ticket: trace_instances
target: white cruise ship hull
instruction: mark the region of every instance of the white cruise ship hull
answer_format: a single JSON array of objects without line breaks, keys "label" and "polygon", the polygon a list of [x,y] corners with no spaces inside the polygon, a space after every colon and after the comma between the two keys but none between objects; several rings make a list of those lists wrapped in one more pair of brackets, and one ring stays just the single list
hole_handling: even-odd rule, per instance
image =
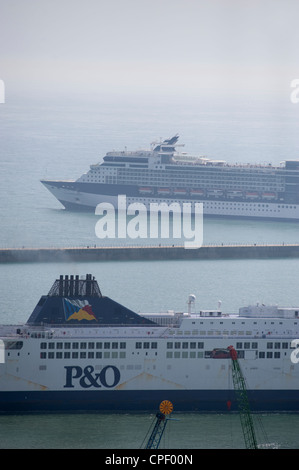
[{"label": "white cruise ship hull", "polygon": [[[299,221],[299,204],[287,204],[267,201],[249,202],[244,201],[218,200],[208,200],[200,198],[186,198],[182,199],[178,197],[155,197],[146,195],[134,196],[126,195],[123,191],[118,194],[112,194],[96,193],[96,187],[93,192],[92,185],[89,192],[84,192],[84,189],[80,190],[80,185],[77,190],[72,190],[57,182],[52,182],[42,181],[45,186],[66,209],[76,211],[85,211],[94,212],[98,204],[103,203],[109,203],[118,211],[118,199],[120,195],[126,196],[127,208],[130,204],[137,203],[142,203],[149,212],[151,204],[166,204],[170,207],[172,203],[179,203],[182,209],[184,203],[190,203],[193,211],[195,203],[203,203],[203,216],[256,219],[265,220],[263,219],[293,221]],[[119,191],[124,190],[126,188],[119,188]]]}]

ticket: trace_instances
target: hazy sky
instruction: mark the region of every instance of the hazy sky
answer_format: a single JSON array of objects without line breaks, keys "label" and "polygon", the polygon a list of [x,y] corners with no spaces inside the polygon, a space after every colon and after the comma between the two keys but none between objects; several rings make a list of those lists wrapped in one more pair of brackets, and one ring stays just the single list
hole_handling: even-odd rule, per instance
[{"label": "hazy sky", "polygon": [[7,89],[44,91],[50,89],[106,92],[113,90],[143,93],[158,92],[200,93],[251,89],[262,93],[266,90],[283,91],[290,86],[291,79],[299,78],[299,0],[0,0],[0,79],[4,80]]}]

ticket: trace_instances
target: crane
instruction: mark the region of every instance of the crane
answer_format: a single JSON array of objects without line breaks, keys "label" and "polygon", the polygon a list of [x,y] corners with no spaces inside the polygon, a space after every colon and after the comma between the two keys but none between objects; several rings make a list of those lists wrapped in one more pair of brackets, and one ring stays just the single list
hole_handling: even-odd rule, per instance
[{"label": "crane", "polygon": [[156,415],[156,421],[148,441],[145,449],[158,449],[160,444],[161,439],[164,432],[168,420],[166,416],[171,414],[173,410],[173,406],[171,402],[167,400],[165,400],[160,403],[159,410]]},{"label": "crane", "polygon": [[247,449],[257,449],[258,447],[252,418],[249,403],[245,381],[244,377],[239,364],[237,352],[232,345],[227,348],[229,352],[232,363],[232,377],[240,414],[241,425],[242,427],[245,443]]}]

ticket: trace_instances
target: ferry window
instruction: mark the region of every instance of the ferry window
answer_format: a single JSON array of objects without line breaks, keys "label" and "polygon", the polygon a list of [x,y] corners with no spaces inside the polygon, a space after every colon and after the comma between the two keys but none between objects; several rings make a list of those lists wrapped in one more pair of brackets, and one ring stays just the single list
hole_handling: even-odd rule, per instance
[{"label": "ferry window", "polygon": [[275,358],[279,359],[280,357],[280,352],[274,352],[274,358]]},{"label": "ferry window", "polygon": [[171,342],[167,342],[167,349],[172,349],[173,347],[173,343]]},{"label": "ferry window", "polygon": [[97,342],[96,345],[97,350],[98,349],[102,349],[102,342]]},{"label": "ferry window", "polygon": [[242,348],[242,343],[238,342],[236,344],[236,348]]},{"label": "ferry window", "polygon": [[126,349],[126,343],[124,342],[120,342],[120,349]]},{"label": "ferry window", "polygon": [[72,348],[74,349],[78,349],[79,347],[79,343],[78,342],[74,342],[73,344],[72,342]]},{"label": "ferry window", "polygon": [[72,353],[68,352],[64,352],[64,358],[66,359],[70,359],[70,354]]},{"label": "ferry window", "polygon": [[244,344],[244,348],[246,349],[250,349],[250,343],[249,342],[245,342]]},{"label": "ferry window", "polygon": [[272,358],[273,357],[273,353],[271,352],[267,352],[267,358]]},{"label": "ferry window", "polygon": [[81,342],[80,345],[80,349],[86,349],[86,347],[87,343],[85,342]]},{"label": "ferry window", "polygon": [[108,342],[104,342],[104,349],[110,349],[110,343]]},{"label": "ferry window", "polygon": [[49,354],[48,352],[48,359],[54,359],[54,352],[50,352]]},{"label": "ferry window", "polygon": [[56,348],[58,349],[62,349],[63,348],[63,344],[64,343],[60,342],[56,344]]},{"label": "ferry window", "polygon": [[55,347],[55,343],[53,342],[49,342],[49,349],[54,349]]},{"label": "ferry window", "polygon": [[259,352],[259,358],[265,358],[265,352],[261,351],[263,352]]},{"label": "ferry window", "polygon": [[76,352],[72,352],[72,358],[74,359],[78,359],[79,356],[77,355],[80,353]]},{"label": "ferry window", "polygon": [[167,358],[172,358],[173,354],[172,352],[167,352],[166,355]]},{"label": "ferry window", "polygon": [[153,349],[157,349],[157,342],[152,342],[151,345],[152,350]]},{"label": "ferry window", "polygon": [[275,342],[274,347],[276,349],[280,349],[280,345],[281,347],[280,342]]},{"label": "ferry window", "polygon": [[253,342],[252,345],[252,347],[253,349],[257,349],[258,347],[258,343],[257,342]]},{"label": "ferry window", "polygon": [[64,349],[70,349],[71,347],[71,343],[70,342],[66,342],[64,345]]},{"label": "ferry window", "polygon": [[112,349],[118,349],[118,343],[116,342],[112,342]]},{"label": "ferry window", "polygon": [[86,357],[86,352],[80,352],[80,357],[81,359],[85,359]]},{"label": "ferry window", "polygon": [[43,342],[40,344],[40,348],[43,349],[47,349],[47,343]]},{"label": "ferry window", "polygon": [[56,358],[58,359],[62,359],[62,352],[56,352]]},{"label": "ferry window", "polygon": [[175,349],[179,349],[181,347],[181,343],[179,342],[175,342]]},{"label": "ferry window", "polygon": [[101,359],[102,357],[102,352],[96,352],[96,357],[97,359]]},{"label": "ferry window", "polygon": [[40,356],[41,359],[45,359],[46,357],[46,352],[42,352],[41,351]]},{"label": "ferry window", "polygon": [[88,357],[89,359],[93,359],[94,357],[94,352],[88,352]]},{"label": "ferry window", "polygon": [[126,357],[126,353],[124,352],[120,352],[119,355],[120,358],[125,358]]},{"label": "ferry window", "polygon": [[184,349],[188,349],[188,343],[187,342],[183,342],[182,344],[182,348]]},{"label": "ferry window", "polygon": [[141,349],[142,347],[142,343],[140,342],[136,342],[136,349]]},{"label": "ferry window", "polygon": [[204,343],[202,342],[198,342],[198,349],[203,349],[204,347]]},{"label": "ferry window", "polygon": [[288,349],[288,343],[287,342],[283,342],[282,345],[282,349]]},{"label": "ferry window", "polygon": [[272,349],[273,347],[273,343],[272,342],[268,342],[267,345],[267,349]]},{"label": "ferry window", "polygon": [[143,345],[144,350],[145,349],[149,349],[149,342],[144,342]]},{"label": "ferry window", "polygon": [[190,349],[195,349],[196,347],[196,343],[195,342],[191,342],[190,345]]},{"label": "ferry window", "polygon": [[94,342],[89,342],[88,345],[88,349],[94,349],[94,345],[95,346]]}]

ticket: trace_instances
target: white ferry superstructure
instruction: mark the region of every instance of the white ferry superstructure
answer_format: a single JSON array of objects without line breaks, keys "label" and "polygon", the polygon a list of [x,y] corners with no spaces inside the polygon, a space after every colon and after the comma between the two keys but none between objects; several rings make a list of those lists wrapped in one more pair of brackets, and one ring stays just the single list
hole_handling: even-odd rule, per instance
[{"label": "white ferry superstructure", "polygon": [[222,160],[214,160],[204,157],[194,157],[176,151],[178,135],[161,142],[153,142],[151,150],[108,152],[101,163],[91,165],[90,170],[75,181],[42,180],[43,184],[60,202],[68,210],[95,211],[96,206],[103,202],[112,204],[118,210],[118,195],[126,195],[127,206],[136,202],[143,203],[148,210],[151,203],[158,204],[165,203],[169,206],[174,202],[181,204],[190,203],[193,209],[196,202],[203,203],[203,215],[207,216],[287,220],[299,221],[299,160],[286,160],[278,166],[246,164],[229,164]]},{"label": "white ferry superstructure", "polygon": [[96,281],[90,274],[83,279],[76,276],[61,276],[54,283],[48,295],[43,295],[25,325],[2,325],[0,333],[0,358],[0,413],[97,411],[102,412],[138,411],[155,410],[163,399],[171,400],[177,411],[227,412],[229,402],[231,411],[238,410],[232,384],[231,361],[226,348],[232,346],[237,350],[239,362],[246,380],[248,395],[252,411],[280,412],[299,411],[299,366],[294,342],[299,336],[299,308],[284,308],[260,305],[240,309],[239,314],[224,314],[220,309],[194,312],[194,297],[190,295],[187,312],[181,313],[172,312],[147,314],[137,314],[102,294]]}]

